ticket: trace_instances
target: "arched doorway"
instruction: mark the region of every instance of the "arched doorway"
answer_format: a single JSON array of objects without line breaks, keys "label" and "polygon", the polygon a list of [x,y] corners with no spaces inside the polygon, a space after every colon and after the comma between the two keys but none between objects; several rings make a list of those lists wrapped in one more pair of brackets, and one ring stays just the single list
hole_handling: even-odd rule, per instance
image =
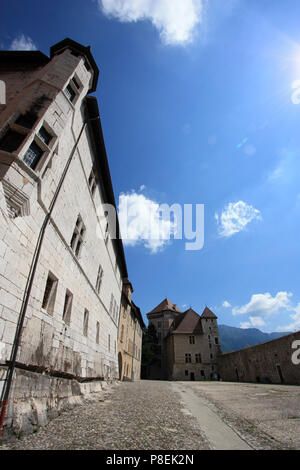
[{"label": "arched doorway", "polygon": [[119,380],[122,380],[122,355],[120,351],[118,354],[118,358],[119,374]]}]

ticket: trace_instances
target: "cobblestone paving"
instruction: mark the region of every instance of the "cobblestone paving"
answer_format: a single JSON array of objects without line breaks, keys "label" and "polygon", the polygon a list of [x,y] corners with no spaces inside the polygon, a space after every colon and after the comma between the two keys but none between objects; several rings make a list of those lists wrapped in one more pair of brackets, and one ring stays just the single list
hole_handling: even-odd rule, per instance
[{"label": "cobblestone paving", "polygon": [[195,450],[208,449],[209,445],[200,431],[196,421],[193,417],[183,413],[179,394],[173,391],[170,383],[157,381],[143,381],[131,383],[124,382],[116,386],[112,391],[108,393],[105,400],[91,402],[86,405],[81,405],[63,413],[37,432],[4,445],[1,449],[31,450],[35,449],[70,450],[173,450]]}]

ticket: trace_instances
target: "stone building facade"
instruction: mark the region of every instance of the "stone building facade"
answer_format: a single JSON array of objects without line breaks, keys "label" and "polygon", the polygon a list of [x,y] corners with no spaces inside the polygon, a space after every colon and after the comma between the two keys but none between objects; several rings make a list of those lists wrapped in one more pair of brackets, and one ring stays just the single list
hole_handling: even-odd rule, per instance
[{"label": "stone building facade", "polygon": [[[89,48],[67,39],[51,47],[50,58],[38,51],[14,52],[0,51],[0,79],[6,83],[6,105],[1,107],[0,120],[0,325],[0,378],[5,378],[7,367],[12,362],[12,351],[18,350],[6,418],[7,428],[24,429],[33,424],[44,424],[48,415],[89,392],[102,389],[106,382],[118,378],[118,328],[123,279],[128,277],[122,242],[111,234],[112,223],[106,204],[116,207],[102,131],[97,100],[88,94],[96,90],[99,72]],[[21,335],[17,338],[18,327]]]},{"label": "stone building facade", "polygon": [[123,284],[119,325],[118,348],[119,378],[121,380],[139,380],[141,375],[142,336],[143,329],[145,326],[140,310],[134,303],[132,300],[133,287],[128,279],[124,279]]},{"label": "stone building facade", "polygon": [[[218,358],[218,369],[221,379],[227,381],[232,381],[283,384],[291,384],[300,385],[300,330],[298,332],[286,335],[277,339],[242,349],[242,350],[221,354]],[[294,353],[295,359],[291,359]]]},{"label": "stone building facade", "polygon": [[203,311],[201,316],[191,308],[185,312],[181,312],[176,305],[172,303],[169,299],[166,299],[146,315],[150,324],[154,325],[157,333],[159,349],[159,353],[150,369],[149,378],[157,379],[178,380],[209,380],[218,378],[217,358],[221,351],[217,320],[216,316],[207,306]]}]

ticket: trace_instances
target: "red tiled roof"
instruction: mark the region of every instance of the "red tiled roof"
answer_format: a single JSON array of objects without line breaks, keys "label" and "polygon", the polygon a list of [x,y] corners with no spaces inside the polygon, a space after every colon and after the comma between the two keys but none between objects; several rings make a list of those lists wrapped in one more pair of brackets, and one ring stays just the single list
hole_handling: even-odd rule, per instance
[{"label": "red tiled roof", "polygon": [[168,298],[166,298],[156,307],[150,312],[148,313],[157,313],[159,312],[168,310],[179,313],[183,313],[182,312],[181,310],[177,308],[176,304],[172,303]]},{"label": "red tiled roof", "polygon": [[201,316],[203,318],[212,318],[217,319],[217,316],[206,306]]},{"label": "red tiled roof", "polygon": [[174,324],[174,328],[171,334],[177,333],[194,334],[202,334],[203,332],[201,323],[201,319],[200,315],[190,308],[190,309],[183,313],[180,317],[175,320]]}]

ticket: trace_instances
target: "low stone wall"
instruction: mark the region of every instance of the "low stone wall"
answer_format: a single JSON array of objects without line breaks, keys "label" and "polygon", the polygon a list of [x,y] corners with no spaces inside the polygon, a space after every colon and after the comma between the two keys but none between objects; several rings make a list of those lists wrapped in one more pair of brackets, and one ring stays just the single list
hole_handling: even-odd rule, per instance
[{"label": "low stone wall", "polygon": [[[292,360],[292,356],[297,350],[292,348],[293,341],[300,341],[300,331],[268,342],[263,343],[237,351],[222,354],[218,356],[218,371],[222,380],[229,381],[256,382],[280,384],[280,383],[300,385],[300,364],[294,364]],[[296,349],[300,350],[300,342]],[[300,352],[297,355],[300,360]]]},{"label": "low stone wall", "polygon": [[[119,382],[111,380],[95,380],[87,382],[82,382],[72,379],[55,377],[48,375],[20,369],[15,369],[15,378],[11,389],[3,433],[3,440],[7,439],[15,435],[25,434],[33,432],[39,427],[45,425],[52,419],[59,415],[62,410],[71,409],[75,406],[91,401],[104,399],[107,391],[108,392]],[[5,369],[0,369],[0,375],[3,375]]]}]

